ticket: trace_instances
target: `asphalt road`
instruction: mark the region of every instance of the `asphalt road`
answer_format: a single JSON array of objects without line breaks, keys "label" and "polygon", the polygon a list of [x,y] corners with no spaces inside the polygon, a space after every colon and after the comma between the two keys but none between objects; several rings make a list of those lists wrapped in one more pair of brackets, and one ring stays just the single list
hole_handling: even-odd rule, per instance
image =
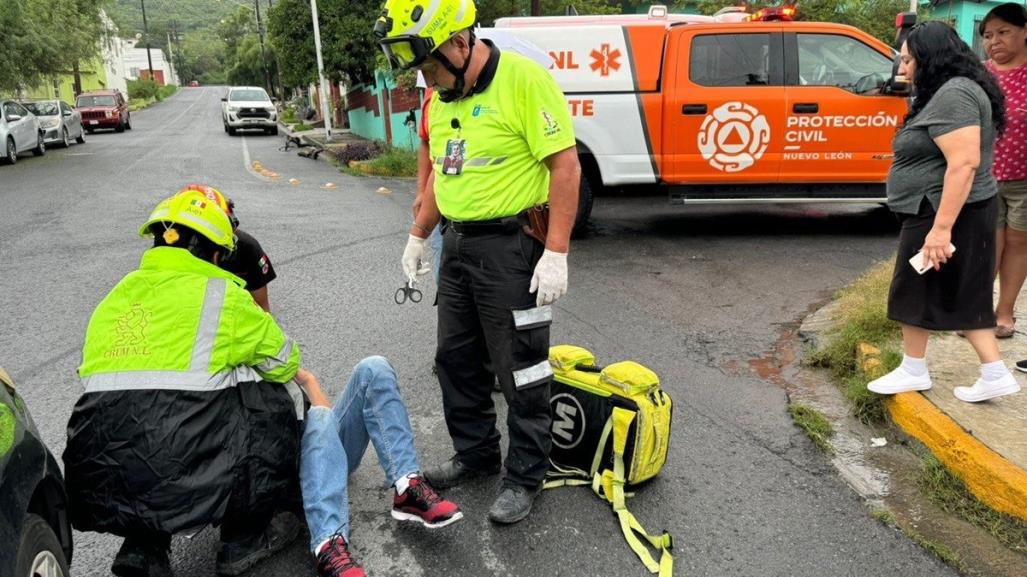
[{"label": "asphalt road", "polygon": [[[747,363],[772,349],[781,331],[893,248],[896,229],[876,207],[668,207],[662,198],[599,198],[589,234],[572,244],[569,294],[558,303],[552,341],[586,345],[604,362],[633,358],[654,368],[675,402],[671,455],[662,475],[631,499],[630,508],[648,528],[670,530],[676,539],[676,575],[742,576],[951,575],[956,574],[898,533],[870,519],[862,503],[787,417],[785,391],[750,374]],[[356,361],[370,354],[388,355],[398,369],[423,464],[448,457],[451,449],[442,418],[438,386],[431,374],[435,325],[431,283],[422,304],[395,306],[391,297],[403,280],[399,263],[410,215],[413,181],[351,177],[278,148],[284,139],[259,135],[232,138],[221,131],[218,88],[185,89],[168,101],[133,115],[133,131],[91,135],[87,143],[0,168],[0,361],[15,378],[51,449],[59,456],[64,447],[66,422],[80,389],[75,377],[85,327],[93,307],[122,276],[134,268],[148,243],[134,233],[155,203],[192,180],[218,186],[236,201],[243,228],[258,237],[271,256],[280,278],[269,286],[273,310],[286,331],[303,343],[305,363],[337,395]],[[354,552],[372,575],[546,576],[647,575],[625,544],[609,508],[584,488],[544,492],[530,518],[512,527],[493,527],[485,517],[498,483],[488,481],[446,493],[466,510],[466,520],[436,533],[397,525],[389,516],[390,496],[371,452],[350,484]],[[211,575],[218,545],[216,531],[208,530],[193,539],[175,538],[172,564],[180,577]],[[113,536],[77,533],[73,571],[78,577],[105,575],[121,540]],[[301,541],[254,571],[253,575],[313,575],[312,564]],[[275,183],[250,171],[251,158],[283,176]]]}]

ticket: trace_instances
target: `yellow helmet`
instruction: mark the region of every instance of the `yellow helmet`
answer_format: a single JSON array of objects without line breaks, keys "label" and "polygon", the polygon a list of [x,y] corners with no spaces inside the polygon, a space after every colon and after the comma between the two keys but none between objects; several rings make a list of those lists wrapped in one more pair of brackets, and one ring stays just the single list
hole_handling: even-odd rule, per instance
[{"label": "yellow helmet", "polygon": [[[228,216],[216,202],[207,198],[204,193],[197,191],[187,191],[175,195],[160,202],[154,209],[147,220],[139,229],[139,236],[152,236],[151,225],[160,222],[172,222],[192,230],[202,235],[215,244],[231,251],[235,249],[235,238],[232,225]],[[169,244],[176,242],[165,237]]]},{"label": "yellow helmet", "polygon": [[409,69],[421,65],[428,55],[456,34],[473,26],[476,20],[476,7],[473,0],[386,0],[380,17],[375,23],[374,32],[385,55],[394,69]]}]

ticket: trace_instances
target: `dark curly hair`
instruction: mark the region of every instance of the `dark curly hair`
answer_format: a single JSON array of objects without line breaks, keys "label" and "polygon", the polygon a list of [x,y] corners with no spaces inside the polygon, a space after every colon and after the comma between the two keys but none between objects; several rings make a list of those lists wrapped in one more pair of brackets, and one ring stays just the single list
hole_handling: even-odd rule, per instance
[{"label": "dark curly hair", "polygon": [[913,81],[915,97],[905,120],[909,121],[923,109],[941,86],[954,77],[965,77],[975,82],[983,89],[991,103],[992,121],[997,134],[1001,134],[1006,127],[1005,98],[997,82],[972,50],[949,25],[939,21],[929,21],[913,27],[906,40],[908,52],[916,64]]}]

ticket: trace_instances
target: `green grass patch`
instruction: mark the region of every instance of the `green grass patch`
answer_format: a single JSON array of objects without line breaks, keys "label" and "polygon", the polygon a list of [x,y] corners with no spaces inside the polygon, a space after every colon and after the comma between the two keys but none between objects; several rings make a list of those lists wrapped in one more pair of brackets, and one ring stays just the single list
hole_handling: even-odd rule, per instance
[{"label": "green grass patch", "polygon": [[806,434],[816,446],[826,453],[832,453],[833,451],[828,439],[835,434],[830,423],[822,413],[813,408],[803,404],[796,403],[788,406],[788,412],[793,420]]},{"label": "green grass patch", "polygon": [[852,406],[853,415],[864,423],[881,422],[884,417],[883,397],[869,392],[865,385],[879,374],[868,375],[857,365],[856,348],[860,342],[868,342],[880,348],[883,373],[892,370],[901,362],[901,331],[898,324],[888,319],[886,315],[887,297],[894,265],[892,261],[886,261],[876,264],[866,273],[849,286],[839,291],[837,298],[836,325],[824,335],[826,341],[825,346],[810,357],[810,364],[829,368]]},{"label": "green grass patch", "polygon": [[954,514],[991,534],[1006,547],[1021,553],[1027,553],[1027,522],[993,510],[978,500],[967,488],[964,482],[945,467],[935,456],[925,449],[921,452],[922,466],[918,484],[922,492],[934,503],[946,512]]},{"label": "green grass patch", "polygon": [[157,90],[157,96],[156,94],[158,100],[164,100],[169,97],[175,94],[178,90],[178,86],[173,84],[167,84],[169,85],[160,86]]},{"label": "green grass patch", "polygon": [[295,110],[291,108],[286,108],[282,113],[280,117],[283,123],[290,124],[296,123],[298,120],[295,115]]},{"label": "green grass patch", "polygon": [[943,562],[957,569],[961,570],[962,566],[962,561],[960,555],[947,546],[931,540],[911,528],[904,527],[900,529],[912,540],[920,546],[937,557]]},{"label": "green grass patch", "polygon": [[147,98],[133,98],[129,100],[128,107],[130,112],[134,112],[145,108],[155,103],[156,99],[153,97]]},{"label": "green grass patch", "polygon": [[892,511],[885,508],[880,508],[872,511],[871,516],[877,521],[887,526],[895,528],[899,527],[898,520]]},{"label": "green grass patch", "polygon": [[312,130],[314,127],[310,125],[300,122],[302,123],[296,124],[291,128],[295,132],[300,132]]},{"label": "green grass patch", "polygon": [[878,508],[871,512],[872,518],[889,527],[900,530],[910,539],[945,563],[961,571],[963,570],[961,557],[957,553],[947,546],[929,539],[911,527],[903,526],[893,512],[886,508]]},{"label": "green grass patch", "polygon": [[388,148],[381,154],[365,162],[362,168],[364,173],[380,176],[401,177],[412,177],[417,175],[417,159],[415,151],[397,148]]}]

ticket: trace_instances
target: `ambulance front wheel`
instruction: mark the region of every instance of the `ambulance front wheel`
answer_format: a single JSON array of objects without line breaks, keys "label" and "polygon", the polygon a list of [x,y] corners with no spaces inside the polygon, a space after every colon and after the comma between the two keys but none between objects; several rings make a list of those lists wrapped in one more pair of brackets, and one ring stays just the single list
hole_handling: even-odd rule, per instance
[{"label": "ambulance front wheel", "polygon": [[587,176],[583,174],[580,180],[578,206],[573,232],[576,235],[580,235],[586,227],[593,207],[594,196]]}]

